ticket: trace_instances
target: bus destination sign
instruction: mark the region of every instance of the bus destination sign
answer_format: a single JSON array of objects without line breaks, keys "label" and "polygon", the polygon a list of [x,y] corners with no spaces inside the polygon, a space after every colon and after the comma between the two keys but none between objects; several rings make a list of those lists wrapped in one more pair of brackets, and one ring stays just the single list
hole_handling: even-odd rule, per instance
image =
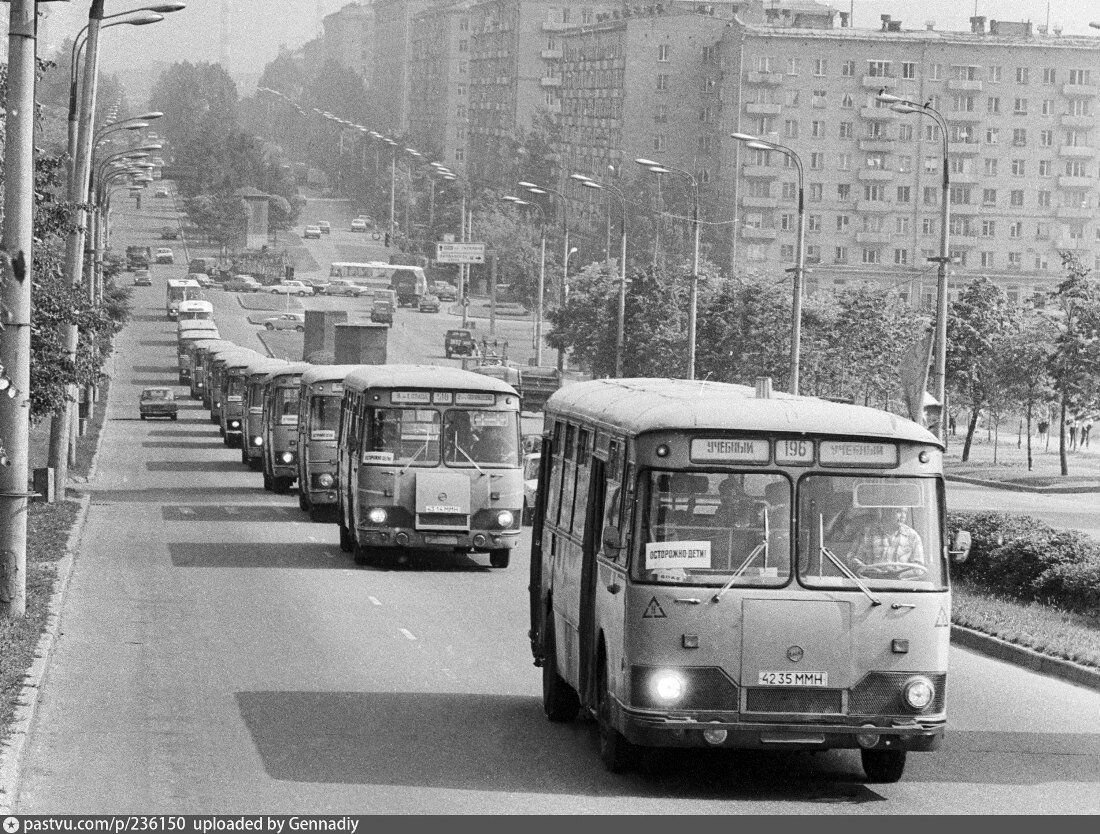
[{"label": "bus destination sign", "polygon": [[897,444],[860,441],[820,441],[819,458],[821,465],[840,467],[856,466],[890,468],[898,466],[899,454]]},{"label": "bus destination sign", "polygon": [[694,462],[724,462],[766,464],[770,459],[770,444],[768,440],[756,438],[699,438],[691,440],[690,459]]}]

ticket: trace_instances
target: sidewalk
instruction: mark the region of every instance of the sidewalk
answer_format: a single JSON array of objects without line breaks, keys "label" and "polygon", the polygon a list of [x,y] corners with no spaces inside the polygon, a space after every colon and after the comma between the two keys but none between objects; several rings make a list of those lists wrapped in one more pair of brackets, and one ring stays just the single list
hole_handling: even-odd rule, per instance
[{"label": "sidewalk", "polygon": [[1036,436],[1032,436],[1032,469],[1027,468],[1027,437],[1018,438],[1018,426],[1013,431],[1000,433],[999,443],[995,443],[986,429],[979,429],[975,434],[968,461],[962,463],[961,456],[965,436],[961,433],[948,437],[948,447],[945,457],[945,472],[949,480],[980,484],[1008,490],[1048,494],[1094,492],[1100,492],[1100,441],[1090,437],[1090,447],[1067,450],[1068,475],[1061,474],[1057,435],[1052,436],[1047,445]]}]

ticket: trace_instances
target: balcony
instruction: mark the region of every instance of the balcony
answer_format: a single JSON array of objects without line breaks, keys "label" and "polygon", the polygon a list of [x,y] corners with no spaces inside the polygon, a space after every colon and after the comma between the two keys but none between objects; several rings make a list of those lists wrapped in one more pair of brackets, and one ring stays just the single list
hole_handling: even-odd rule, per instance
[{"label": "balcony", "polygon": [[560,87],[562,82],[561,78],[552,76],[547,76],[540,78],[540,85],[543,87]]},{"label": "balcony", "polygon": [[782,105],[774,103],[748,103],[745,107],[745,113],[752,115],[768,115],[772,116],[779,115],[782,109]]},{"label": "balcony", "polygon": [[949,154],[964,156],[973,156],[979,154],[981,150],[981,144],[977,142],[949,142],[948,147]]},{"label": "balcony", "polygon": [[1085,176],[1059,175],[1058,180],[1058,185],[1062,188],[1091,188],[1097,183],[1092,177]]},{"label": "balcony", "polygon": [[545,49],[540,51],[540,58],[548,60],[560,60],[563,56],[563,50],[559,49]]},{"label": "balcony", "polygon": [[763,165],[745,165],[742,169],[742,175],[747,178],[752,179],[773,179],[779,175],[779,171],[776,167]]},{"label": "balcony", "polygon": [[884,76],[872,76],[868,75],[862,77],[862,86],[867,89],[872,89],[877,90],[881,89],[892,90],[897,88],[898,82],[896,78]]},{"label": "balcony", "polygon": [[763,242],[768,241],[774,241],[777,236],[777,230],[773,228],[745,226],[743,226],[741,233],[742,240]]},{"label": "balcony", "polygon": [[951,184],[970,185],[975,185],[979,183],[981,179],[981,175],[975,172],[951,172],[949,176]]},{"label": "balcony", "polygon": [[880,121],[892,121],[898,119],[901,114],[887,107],[863,106],[859,112],[861,118]]},{"label": "balcony", "polygon": [[894,180],[896,172],[892,170],[875,168],[863,168],[859,170],[857,177],[860,181],[867,182],[881,182]]},{"label": "balcony", "polygon": [[746,74],[745,82],[752,84],[762,84],[770,86],[782,86],[784,78],[782,73],[767,72],[751,71]]},{"label": "balcony", "polygon": [[1100,86],[1093,84],[1075,84],[1067,83],[1062,86],[1062,91],[1065,96],[1076,98],[1094,97],[1100,94]]},{"label": "balcony", "polygon": [[1093,209],[1088,206],[1078,207],[1080,206],[1060,206],[1055,211],[1056,218],[1065,219],[1090,219],[1093,215]]},{"label": "balcony", "polygon": [[856,210],[861,212],[878,213],[889,213],[893,211],[893,204],[889,202],[873,200],[860,199],[856,201]]},{"label": "balcony", "polygon": [[1074,128],[1091,128],[1095,127],[1096,117],[1089,115],[1081,115],[1063,114],[1060,121],[1062,126]]},{"label": "balcony", "polygon": [[859,150],[866,152],[893,153],[897,147],[897,142],[893,139],[882,137],[877,138],[868,138],[860,139],[858,143]]},{"label": "balcony", "polygon": [[762,197],[747,195],[741,197],[741,205],[746,208],[774,209],[778,207],[778,199],[774,197]]},{"label": "balcony", "polygon": [[857,243],[868,245],[885,245],[890,243],[892,239],[891,233],[886,232],[860,231],[855,234]]},{"label": "balcony", "polygon": [[950,210],[952,215],[960,216],[965,215],[969,216],[978,214],[982,211],[982,207],[978,204],[964,203],[951,203]]},{"label": "balcony", "polygon": [[1096,154],[1096,149],[1092,147],[1079,145],[1077,146],[1063,146],[1059,148],[1059,156],[1065,158],[1085,158],[1092,159]]},{"label": "balcony", "polygon": [[971,91],[980,92],[983,88],[983,82],[980,80],[970,80],[952,79],[947,82],[948,90],[955,91]]},{"label": "balcony", "polygon": [[951,122],[973,124],[982,122],[985,119],[984,114],[978,111],[961,111],[949,111],[943,114],[947,122]]}]

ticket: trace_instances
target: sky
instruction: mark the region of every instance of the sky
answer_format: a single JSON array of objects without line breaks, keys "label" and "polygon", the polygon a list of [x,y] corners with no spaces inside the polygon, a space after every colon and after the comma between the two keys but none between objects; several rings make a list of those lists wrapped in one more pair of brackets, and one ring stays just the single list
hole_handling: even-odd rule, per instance
[{"label": "sky", "polygon": [[[878,28],[882,13],[901,20],[904,28],[922,28],[927,20],[934,20],[938,29],[969,31],[969,17],[976,13],[991,19],[1047,23],[1048,16],[1051,26],[1062,26],[1064,34],[1100,35],[1100,31],[1088,27],[1090,20],[1100,21],[1100,0],[909,0],[834,0],[829,4],[843,11],[853,11],[856,28]],[[151,61],[219,61],[222,0],[185,0],[187,7],[148,27],[115,26],[103,32],[103,68],[109,72],[144,65]],[[233,8],[230,46],[231,72],[257,75],[278,53],[281,44],[294,49],[317,35],[321,16],[336,11],[351,0],[226,0]],[[43,54],[80,30],[86,24],[90,0],[42,3],[51,14],[46,26],[46,43],[39,49]],[[159,0],[105,0],[108,14],[155,4]],[[0,5],[0,13],[6,13],[6,5]],[[6,32],[6,18],[0,28]]]}]

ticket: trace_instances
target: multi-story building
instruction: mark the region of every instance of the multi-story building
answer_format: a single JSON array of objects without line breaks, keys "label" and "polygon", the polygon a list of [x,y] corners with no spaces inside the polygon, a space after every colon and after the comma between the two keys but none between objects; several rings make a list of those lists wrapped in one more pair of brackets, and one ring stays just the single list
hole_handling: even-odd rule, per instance
[{"label": "multi-story building", "polygon": [[349,3],[323,19],[322,53],[325,61],[331,61],[356,73],[363,81],[366,87],[373,85],[373,33],[374,15],[373,6]]},{"label": "multi-story building", "polygon": [[407,134],[409,125],[410,86],[407,79],[412,55],[413,20],[432,5],[430,0],[373,0],[372,7],[374,13],[373,64],[373,83],[372,88],[377,109],[377,120],[370,126],[379,132],[395,135]]},{"label": "multi-story building", "polygon": [[466,163],[467,114],[469,81],[468,72],[468,48],[470,36],[469,10],[475,0],[452,0],[424,11],[414,19],[409,70],[409,134],[421,146],[439,154],[437,160],[458,172],[464,172]]}]

